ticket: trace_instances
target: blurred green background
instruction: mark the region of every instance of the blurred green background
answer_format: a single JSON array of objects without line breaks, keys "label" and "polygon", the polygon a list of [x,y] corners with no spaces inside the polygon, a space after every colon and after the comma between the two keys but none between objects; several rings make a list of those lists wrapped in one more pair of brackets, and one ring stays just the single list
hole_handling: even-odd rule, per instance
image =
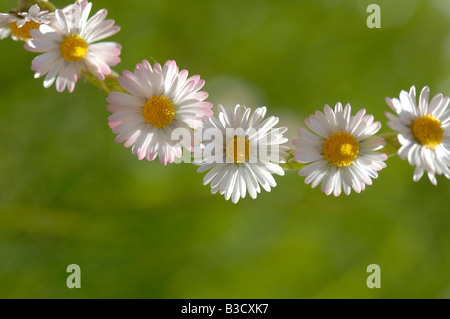
[{"label": "blurred green background", "polygon": [[[35,54],[23,50],[23,44],[7,39],[0,42],[0,135],[0,298],[450,298],[450,181],[439,175],[437,188],[424,177],[418,184],[412,181],[413,168],[397,157],[390,158],[377,180],[362,193],[337,198],[325,196],[319,188],[311,189],[294,171],[276,179],[278,186],[269,193],[264,192],[255,200],[246,198],[235,205],[218,195],[212,195],[193,165],[183,164],[164,167],[158,162],[138,161],[131,151],[114,142],[114,135],[107,125],[106,94],[84,81],[78,82],[74,93],[57,93],[55,87],[43,89],[42,79],[33,79],[30,63]],[[375,2],[381,6],[381,29],[368,29],[366,7],[375,1],[349,0],[274,1],[264,0],[194,1],[140,0],[93,0],[93,12],[105,7],[123,30],[110,39],[123,44],[122,61],[114,70],[132,70],[143,58],[163,63],[174,58],[179,66],[205,78],[211,102],[233,106],[239,102],[253,108],[266,104],[269,114],[279,116],[293,138],[307,115],[327,104],[351,103],[354,112],[363,107],[383,124],[382,132],[387,132],[384,97],[398,97],[400,90],[429,85],[433,96],[439,92],[450,96],[450,1],[392,0]],[[368,289],[366,267],[373,262],[381,266],[381,289]],[[66,267],[73,262],[81,267],[81,289],[68,289]],[[0,12],[16,7],[14,0],[1,0]],[[54,0],[57,7],[68,5],[70,1]]]}]

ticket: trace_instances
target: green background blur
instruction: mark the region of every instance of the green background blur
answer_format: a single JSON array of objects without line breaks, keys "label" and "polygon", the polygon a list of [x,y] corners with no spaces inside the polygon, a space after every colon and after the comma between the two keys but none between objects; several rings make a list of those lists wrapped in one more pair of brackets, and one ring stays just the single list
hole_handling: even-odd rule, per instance
[{"label": "green background blur", "polygon": [[[437,188],[425,176],[417,184],[412,181],[413,168],[395,156],[387,161],[388,166],[365,192],[336,198],[322,194],[320,188],[312,189],[294,171],[276,179],[278,186],[269,193],[264,192],[255,200],[245,198],[234,205],[202,184],[203,174],[196,173],[196,167],[189,164],[163,166],[158,162],[138,161],[131,151],[116,143],[107,123],[106,94],[83,80],[77,83],[74,93],[57,93],[55,87],[43,89],[42,79],[34,79],[30,66],[34,54],[24,50],[22,43],[6,39],[0,42],[0,298],[450,298],[450,181],[439,175]],[[400,90],[430,85],[432,95],[439,93],[450,95],[450,2],[410,0],[368,1],[297,1],[237,0],[218,1],[93,0],[93,12],[105,7],[122,30],[109,40],[123,44],[122,61],[114,70],[132,70],[143,58],[163,63],[174,58],[180,67],[205,79],[211,102],[233,106],[239,102],[253,108],[266,104],[269,115],[279,116],[293,138],[305,118],[325,104],[351,103],[354,112],[363,107],[384,125],[381,132],[387,132],[384,97],[398,97]],[[366,27],[367,5],[375,2],[381,6],[381,30]],[[81,266],[81,289],[68,289],[66,267],[73,263]],[[381,289],[368,289],[366,267],[373,263],[381,266]],[[14,0],[1,0],[0,13],[17,6]],[[57,7],[68,5],[70,1],[54,0]]]}]

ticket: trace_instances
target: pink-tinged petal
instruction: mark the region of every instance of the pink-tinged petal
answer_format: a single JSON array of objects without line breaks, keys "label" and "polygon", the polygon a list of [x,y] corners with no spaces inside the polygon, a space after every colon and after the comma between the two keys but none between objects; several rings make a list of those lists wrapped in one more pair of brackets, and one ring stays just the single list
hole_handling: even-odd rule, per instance
[{"label": "pink-tinged petal", "polygon": [[113,122],[124,122],[129,120],[138,118],[142,119],[142,114],[136,110],[124,110],[126,111],[121,111],[113,114],[108,117],[108,121]]},{"label": "pink-tinged petal", "polygon": [[113,42],[103,42],[101,43],[93,44],[89,46],[89,51],[86,58],[104,62],[106,64],[109,66],[115,66],[122,60],[118,57],[121,52],[121,45],[117,43]]},{"label": "pink-tinged petal", "polygon": [[[46,38],[50,37],[52,40],[61,39],[63,38],[63,35],[59,34],[61,32],[57,32],[60,31],[55,27],[58,26],[54,24],[50,25],[42,24],[38,27],[40,28],[34,30],[38,30],[41,35]],[[37,35],[36,38],[38,37]]]},{"label": "pink-tinged petal", "polygon": [[123,70],[123,75],[118,77],[118,80],[121,86],[130,93],[136,97],[145,101],[147,100],[147,94],[138,81],[134,75],[134,74],[126,70],[124,72]]},{"label": "pink-tinged petal", "polygon": [[79,67],[77,64],[73,63],[74,64],[70,64],[67,75],[67,87],[69,92],[72,93],[75,87],[76,82],[80,79],[81,75],[81,72]]},{"label": "pink-tinged petal", "polygon": [[385,145],[385,141],[382,137],[376,136],[375,136],[367,139],[360,143],[360,147],[365,150],[376,150],[380,149]]},{"label": "pink-tinged petal", "polygon": [[72,93],[75,87],[75,85],[76,81],[72,80],[68,80],[67,83],[67,87],[69,92]]},{"label": "pink-tinged petal", "polygon": [[59,25],[66,36],[70,34],[70,30],[68,24],[68,23],[64,14],[62,11],[57,9],[56,11],[55,9],[55,14],[56,20],[59,24]]},{"label": "pink-tinged petal", "polygon": [[111,92],[106,99],[107,102],[113,104],[120,106],[136,108],[140,108],[145,102],[145,100],[141,99],[129,94],[120,92]]},{"label": "pink-tinged petal", "polygon": [[[125,141],[126,146],[132,146],[132,153],[137,155],[139,160],[145,158],[152,161],[157,155],[164,166],[182,156],[181,141],[188,151],[193,151],[194,146],[191,142],[193,138],[193,132],[191,127],[197,128],[201,126],[203,117],[212,115],[212,103],[204,102],[200,98],[206,98],[207,94],[198,92],[191,93],[194,87],[199,84],[203,85],[204,81],[199,78],[187,84],[183,83],[187,77],[187,71],[178,71],[175,61],[169,61],[165,63],[163,68],[157,63],[152,67],[146,59],[137,64],[134,73],[126,70],[118,79],[119,83],[130,94],[115,92],[111,93],[106,100],[110,103],[107,107],[110,112],[115,113],[109,117],[109,124],[115,134],[120,134],[115,138],[119,142]],[[176,109],[174,121],[162,129],[154,127],[143,120],[142,115],[142,108],[146,101],[152,97],[159,94],[163,94],[171,100]],[[108,59],[120,53],[120,45],[112,43],[100,43],[91,45],[91,52],[95,59],[90,55],[89,60],[98,67],[98,60],[109,63]],[[176,128],[183,128],[192,134],[189,144],[184,140],[172,140],[172,134]],[[176,99],[179,93],[177,89],[179,80],[186,95],[192,94],[192,100],[183,101],[178,105]],[[139,133],[134,133],[140,130],[136,127],[145,122],[145,130],[151,130],[152,134],[151,140]]]},{"label": "pink-tinged petal", "polygon": [[[109,121],[109,124],[112,129],[112,132],[116,134],[120,133],[124,131],[133,131],[141,127],[146,122],[142,120],[144,119],[134,118],[124,122],[122,121],[115,122]],[[144,128],[148,126],[146,124]]]},{"label": "pink-tinged petal", "polygon": [[305,119],[305,123],[309,129],[315,133],[316,134],[323,138],[325,138],[329,137],[330,133],[328,127],[324,127],[318,123],[318,122],[315,117],[316,116],[311,115],[309,118]]},{"label": "pink-tinged petal", "polygon": [[22,27],[24,26],[27,21],[24,19],[20,19],[22,20],[18,20],[16,23],[17,27],[21,28]]},{"label": "pink-tinged petal", "polygon": [[168,91],[172,85],[179,71],[175,61],[171,60],[169,60],[164,64],[163,69],[163,75],[165,87],[165,90]]},{"label": "pink-tinged petal", "polygon": [[[86,25],[90,12],[92,8],[92,3],[88,2],[87,4],[82,7],[80,5],[81,13],[81,14],[79,22],[76,23],[79,24],[80,24],[82,28]],[[106,10],[105,8],[104,10]]]},{"label": "pink-tinged petal", "polygon": [[61,61],[56,53],[52,51],[51,51],[40,55],[34,58],[32,61],[31,69],[36,72],[34,77],[36,78],[40,77],[46,73]]},{"label": "pink-tinged petal", "polygon": [[203,101],[199,102],[198,100],[189,100],[191,101],[186,101],[178,105],[178,108],[177,113],[190,112],[195,112],[199,118],[203,118],[203,116],[210,116],[214,113],[211,109],[213,106],[213,104],[209,102]]},{"label": "pink-tinged petal", "polygon": [[105,79],[105,75],[109,75],[111,73],[111,69],[110,68],[105,62],[98,58],[93,55],[87,55],[84,61],[88,69],[98,80],[102,81]]},{"label": "pink-tinged petal", "polygon": [[365,129],[359,136],[355,136],[358,141],[364,141],[364,140],[378,132],[381,128],[381,123],[377,121],[371,124],[367,127]]},{"label": "pink-tinged petal", "polygon": [[44,87],[47,88],[51,86],[54,82],[58,73],[59,73],[62,65],[62,61],[61,61],[52,68],[50,70],[47,74],[44,81]]},{"label": "pink-tinged petal", "polygon": [[304,128],[299,128],[298,131],[300,137],[304,139],[315,143],[319,143],[323,142],[323,139]]},{"label": "pink-tinged petal", "polygon": [[144,59],[141,64],[142,68],[150,72],[151,73],[147,73],[147,74],[151,74],[152,70],[153,72],[151,65],[148,61]]},{"label": "pink-tinged petal", "polygon": [[68,76],[68,71],[69,69],[67,64],[63,64],[62,68],[61,68],[58,76],[56,80],[56,88],[58,92],[63,92],[67,84]]},{"label": "pink-tinged petal", "polygon": [[31,16],[37,16],[40,11],[39,5],[35,4],[31,6],[28,12]]},{"label": "pink-tinged petal", "polygon": [[85,27],[85,32],[90,32],[91,30],[95,30],[98,26],[100,24],[103,22],[107,15],[107,10],[105,9],[101,9],[103,10],[100,10],[95,14],[88,20],[87,21]]},{"label": "pink-tinged petal", "polygon": [[393,99],[391,99],[387,97],[386,96],[385,101],[390,108],[397,113],[399,113],[401,109],[399,109],[396,107],[400,104],[394,104],[394,103]]},{"label": "pink-tinged petal", "polygon": [[121,28],[118,26],[114,25],[115,21],[113,20],[106,20],[101,23],[95,30],[93,30],[85,35],[84,36],[85,40],[89,43],[93,43],[102,40],[111,36],[119,32]]},{"label": "pink-tinged petal", "polygon": [[141,160],[145,158],[147,154],[149,145],[151,142],[152,138],[152,134],[148,133],[146,135],[145,133],[145,138],[140,148],[137,153],[138,157],[138,160]]},{"label": "pink-tinged petal", "polygon": [[[134,132],[133,133],[124,143],[124,147],[127,148],[128,148],[133,145],[142,133],[142,129],[141,129]],[[150,161],[154,159],[154,157],[151,159],[150,160],[148,156],[147,159],[148,160]],[[150,151],[150,148],[149,149]]]}]

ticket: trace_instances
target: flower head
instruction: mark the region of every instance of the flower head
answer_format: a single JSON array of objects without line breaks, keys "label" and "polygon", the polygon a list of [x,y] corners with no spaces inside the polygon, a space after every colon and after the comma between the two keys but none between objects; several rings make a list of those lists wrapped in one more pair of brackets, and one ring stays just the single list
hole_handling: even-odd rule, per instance
[{"label": "flower head", "polygon": [[[179,158],[182,154],[182,148],[180,142],[190,151],[192,151],[192,130],[201,127],[203,117],[212,115],[212,104],[203,100],[209,96],[205,91],[198,91],[203,87],[205,82],[197,75],[188,78],[188,70],[179,71],[175,61],[167,61],[162,69],[158,62],[152,67],[148,61],[144,60],[141,64],[137,64],[134,73],[125,70],[117,80],[128,93],[114,92],[110,93],[107,99],[109,111],[113,113],[109,118],[109,124],[114,134],[118,134],[115,140],[118,144],[125,141],[124,147],[132,147],[133,154],[137,154],[139,160],[145,158],[150,161],[154,160],[157,155],[163,165],[174,162],[175,157]],[[174,138],[177,129],[187,136],[187,139]]]},{"label": "flower head", "polygon": [[110,66],[116,66],[120,61],[121,46],[114,42],[96,42],[113,35],[119,31],[120,27],[114,25],[114,20],[105,20],[108,10],[102,9],[89,19],[88,18],[92,4],[84,0],[74,4],[63,10],[55,10],[55,21],[50,25],[41,25],[38,30],[32,30],[31,35],[35,38],[24,45],[26,49],[33,52],[45,52],[33,59],[31,69],[35,71],[35,79],[45,74],[44,87],[48,88],[56,81],[57,92],[61,92],[67,87],[70,93],[74,90],[75,84],[81,77],[81,70],[89,71],[102,82],[111,72]]},{"label": "flower head", "polygon": [[313,188],[322,183],[321,190],[328,195],[333,194],[338,197],[343,189],[345,194],[349,195],[352,188],[358,193],[365,189],[365,185],[372,185],[371,178],[377,178],[377,172],[386,166],[384,162],[388,156],[375,151],[382,148],[385,143],[383,138],[373,136],[381,127],[380,122],[374,122],[373,115],[365,115],[365,109],[360,110],[355,116],[351,116],[351,108],[349,104],[343,108],[341,103],[337,103],[334,111],[326,104],[324,108],[324,113],[318,111],[305,120],[306,125],[313,133],[303,128],[298,129],[300,138],[293,141],[294,146],[299,148],[293,152],[295,161],[309,164],[299,171],[299,176],[306,176],[305,183],[310,184]]},{"label": "flower head", "polygon": [[39,7],[36,3],[35,5],[31,6],[28,12],[20,12],[16,14],[8,13],[0,13],[0,39],[6,38],[10,35],[15,40],[23,40],[25,41],[33,38],[29,31],[34,30],[39,28],[41,24],[49,24],[52,20],[55,14],[47,12],[47,10],[41,12]]},{"label": "flower head", "polygon": [[226,109],[220,104],[218,118],[212,116],[206,120],[202,131],[197,131],[197,138],[203,141],[194,154],[194,164],[199,165],[198,172],[201,173],[210,170],[203,178],[204,185],[211,183],[211,190],[213,194],[217,192],[224,195],[226,200],[231,199],[233,203],[237,203],[240,198],[246,196],[247,190],[251,198],[256,198],[262,187],[268,192],[277,185],[272,174],[284,175],[284,170],[278,165],[285,161],[287,146],[280,145],[288,141],[283,135],[287,128],[274,128],[280,119],[272,116],[263,121],[266,111],[266,107],[258,107],[251,115],[251,109],[237,104],[234,109]]},{"label": "flower head", "polygon": [[401,146],[398,152],[400,158],[405,159],[407,158],[410,165],[415,166],[413,180],[418,181],[426,171],[431,182],[435,185],[437,184],[435,174],[439,175],[443,174],[450,180],[450,108],[448,110],[449,98],[439,94],[433,97],[429,104],[429,89],[426,85],[420,93],[418,106],[416,103],[416,91],[413,85],[409,92],[401,91],[400,95],[400,99],[394,98],[386,98],[387,104],[396,112],[397,116],[390,113],[386,112],[389,122],[387,123],[390,128],[399,132],[398,137]]}]

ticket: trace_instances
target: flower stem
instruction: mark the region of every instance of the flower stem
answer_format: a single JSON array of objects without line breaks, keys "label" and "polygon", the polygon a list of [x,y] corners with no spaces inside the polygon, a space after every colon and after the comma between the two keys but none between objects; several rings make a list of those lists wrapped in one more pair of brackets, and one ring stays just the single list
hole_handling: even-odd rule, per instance
[{"label": "flower stem", "polygon": [[53,12],[54,11],[57,9],[55,5],[54,5],[50,2],[41,1],[37,0],[30,0],[32,1],[39,5],[40,8],[43,9]]},{"label": "flower stem", "polygon": [[25,11],[27,11],[30,6],[31,6],[28,0],[18,0],[18,12]]},{"label": "flower stem", "polygon": [[96,78],[90,71],[88,71],[83,73],[84,76],[87,80],[89,82],[95,86],[102,89],[103,90],[107,93],[114,92],[112,91],[126,92],[126,90],[122,87],[118,81],[118,73],[112,70],[110,75],[105,76],[105,80],[101,81]]},{"label": "flower stem", "polygon": [[55,5],[54,5],[50,2],[43,1],[39,0],[18,0],[18,12],[23,12],[28,11],[28,10],[32,5],[37,4],[41,10],[55,11],[56,9]]},{"label": "flower stem", "polygon": [[306,164],[296,162],[292,153],[292,150],[289,150],[287,151],[289,155],[286,159],[286,162],[284,163],[280,163],[280,167],[285,171],[294,170],[298,170],[302,169],[305,165]]},{"label": "flower stem", "polygon": [[380,135],[380,137],[384,138],[384,139],[386,143],[384,147],[377,152],[383,153],[390,157],[397,154],[399,149],[401,146],[397,138],[398,133],[396,132],[388,132],[390,133],[385,133]]}]

